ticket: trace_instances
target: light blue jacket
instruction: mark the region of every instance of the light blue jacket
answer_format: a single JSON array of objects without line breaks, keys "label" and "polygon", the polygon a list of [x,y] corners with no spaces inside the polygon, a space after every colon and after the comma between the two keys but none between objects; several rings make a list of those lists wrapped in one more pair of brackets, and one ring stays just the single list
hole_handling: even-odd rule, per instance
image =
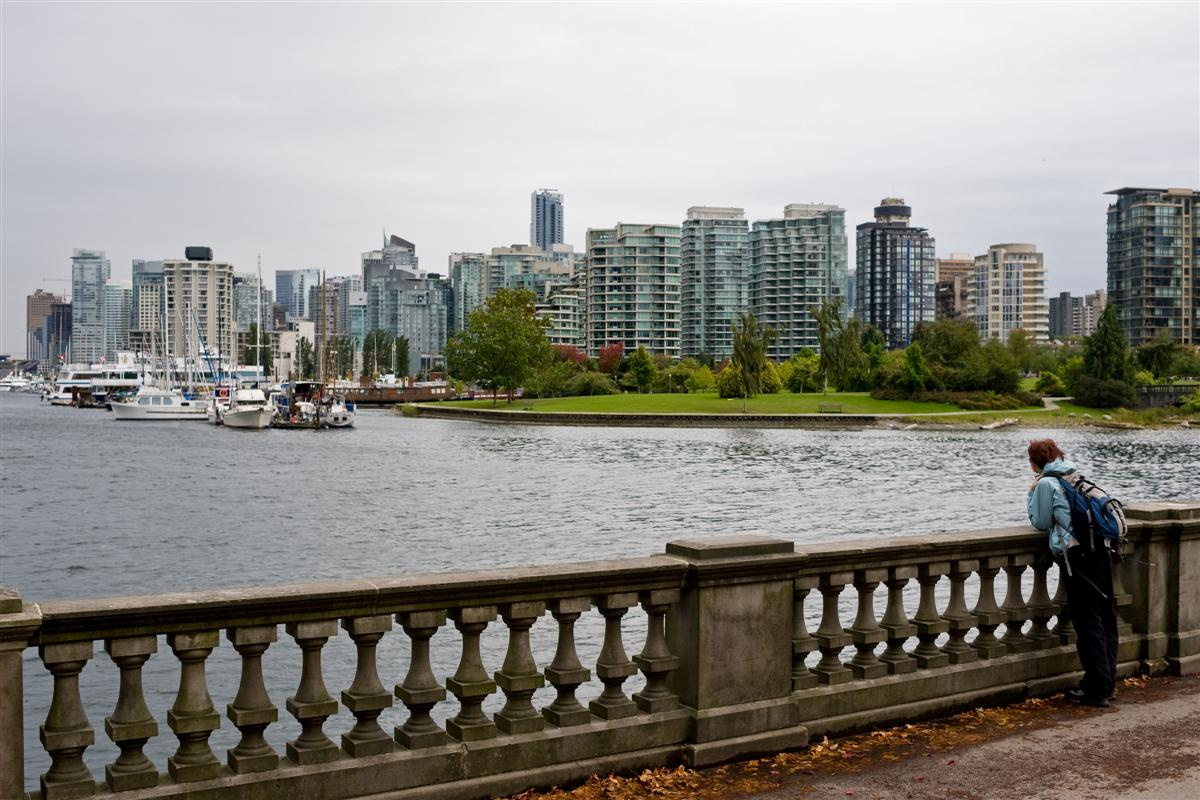
[{"label": "light blue jacket", "polygon": [[1045,465],[1035,487],[1027,495],[1027,507],[1030,523],[1038,529],[1049,533],[1049,547],[1056,557],[1063,557],[1068,548],[1079,543],[1072,535],[1070,508],[1065,494],[1057,478],[1075,472],[1077,468],[1073,461],[1057,459]]}]

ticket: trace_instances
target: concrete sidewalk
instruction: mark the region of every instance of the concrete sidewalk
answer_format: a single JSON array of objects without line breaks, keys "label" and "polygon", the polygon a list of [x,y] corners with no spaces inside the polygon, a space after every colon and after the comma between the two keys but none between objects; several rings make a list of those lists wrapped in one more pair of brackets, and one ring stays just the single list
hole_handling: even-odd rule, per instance
[{"label": "concrete sidewalk", "polygon": [[1065,798],[1120,800],[1193,800],[1200,797],[1200,675],[1178,678],[1133,679],[1120,686],[1117,702],[1109,709],[1082,708],[1054,698],[1014,728],[984,732],[984,739],[957,748],[918,741],[898,747],[878,748],[860,757],[848,757],[843,768],[833,770],[813,769],[794,774],[780,774],[778,788],[733,796],[763,800],[852,797],[856,800],[1018,798],[1025,800],[1061,800]]}]

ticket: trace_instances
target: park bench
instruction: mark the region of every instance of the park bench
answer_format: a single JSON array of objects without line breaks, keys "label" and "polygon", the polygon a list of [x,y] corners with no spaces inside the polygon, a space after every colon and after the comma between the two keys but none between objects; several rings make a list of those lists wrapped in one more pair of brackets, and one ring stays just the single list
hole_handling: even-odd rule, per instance
[{"label": "park bench", "polygon": [[819,413],[843,413],[843,404],[837,403],[829,403],[827,404],[819,404],[818,409]]}]

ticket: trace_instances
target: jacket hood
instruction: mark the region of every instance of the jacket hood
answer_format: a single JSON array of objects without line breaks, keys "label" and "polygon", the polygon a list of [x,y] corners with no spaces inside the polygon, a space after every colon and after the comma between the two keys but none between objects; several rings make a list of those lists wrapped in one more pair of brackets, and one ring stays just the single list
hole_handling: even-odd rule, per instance
[{"label": "jacket hood", "polygon": [[1072,473],[1076,471],[1077,467],[1075,463],[1066,459],[1055,459],[1044,466],[1042,472],[1042,476],[1055,477]]}]

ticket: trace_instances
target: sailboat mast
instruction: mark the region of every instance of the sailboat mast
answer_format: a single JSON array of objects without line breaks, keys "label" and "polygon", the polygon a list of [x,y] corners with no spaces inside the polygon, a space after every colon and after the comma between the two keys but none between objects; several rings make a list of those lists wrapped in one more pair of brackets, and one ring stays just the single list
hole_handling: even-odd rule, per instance
[{"label": "sailboat mast", "polygon": [[[256,333],[256,357],[257,355],[256,363],[261,369],[263,365],[261,346],[263,334],[262,303],[263,286],[262,282],[261,259],[261,254],[258,254],[257,261],[258,282],[257,291],[257,315],[258,319]],[[266,378],[264,369],[263,379]]]}]

